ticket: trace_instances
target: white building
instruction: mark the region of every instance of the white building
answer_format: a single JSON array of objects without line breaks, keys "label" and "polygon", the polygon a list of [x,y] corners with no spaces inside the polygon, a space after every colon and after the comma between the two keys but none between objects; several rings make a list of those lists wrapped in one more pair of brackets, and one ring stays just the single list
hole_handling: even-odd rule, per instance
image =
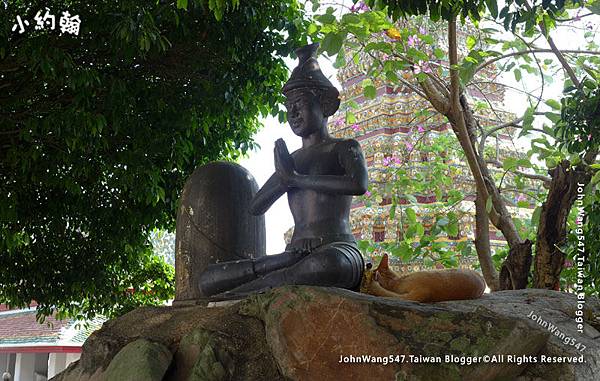
[{"label": "white building", "polygon": [[57,320],[53,317],[48,317],[45,322],[41,324],[36,321],[36,313],[35,308],[13,310],[9,309],[4,305],[0,305],[0,376],[7,372],[11,375],[10,381],[47,381],[63,370],[72,362],[80,358],[82,344],[92,332],[101,326],[103,319],[96,319],[88,323],[87,327],[75,320]]}]

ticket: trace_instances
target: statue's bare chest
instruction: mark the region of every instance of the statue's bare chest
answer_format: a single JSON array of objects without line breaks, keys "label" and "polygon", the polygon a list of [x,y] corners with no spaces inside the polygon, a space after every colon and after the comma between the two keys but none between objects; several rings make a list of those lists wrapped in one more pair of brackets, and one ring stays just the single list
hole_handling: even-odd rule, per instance
[{"label": "statue's bare chest", "polygon": [[345,174],[345,170],[340,164],[338,153],[333,149],[334,147],[332,143],[331,145],[323,146],[316,148],[309,148],[300,150],[294,153],[293,157],[296,170],[298,173],[308,175],[341,175]]}]

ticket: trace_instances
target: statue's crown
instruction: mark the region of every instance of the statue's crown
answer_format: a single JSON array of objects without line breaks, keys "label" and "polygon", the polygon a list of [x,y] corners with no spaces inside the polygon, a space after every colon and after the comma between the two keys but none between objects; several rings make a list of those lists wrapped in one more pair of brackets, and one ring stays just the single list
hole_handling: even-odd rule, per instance
[{"label": "statue's crown", "polygon": [[295,51],[299,60],[298,66],[293,71],[288,81],[283,87],[282,91],[284,95],[292,90],[303,88],[315,88],[327,90],[332,88],[335,89],[331,82],[324,75],[321,70],[317,60],[317,50],[320,44],[314,43],[299,48]]},{"label": "statue's crown", "polygon": [[297,49],[295,52],[299,60],[298,66],[292,72],[291,76],[282,89],[282,93],[286,96],[293,90],[304,89],[316,89],[323,90],[324,99],[328,104],[325,111],[325,115],[331,115],[336,111],[339,106],[339,92],[325,76],[321,70],[317,60],[317,51],[319,47],[319,43],[313,43]]}]

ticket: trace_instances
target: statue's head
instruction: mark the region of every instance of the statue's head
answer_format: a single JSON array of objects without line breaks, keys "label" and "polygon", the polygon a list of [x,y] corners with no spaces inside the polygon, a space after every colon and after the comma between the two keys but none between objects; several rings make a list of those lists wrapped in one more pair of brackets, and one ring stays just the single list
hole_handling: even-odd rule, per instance
[{"label": "statue's head", "polygon": [[316,59],[316,54],[319,44],[310,44],[296,50],[299,60],[298,66],[294,69],[290,78],[281,91],[286,97],[286,107],[288,111],[288,121],[294,133],[300,136],[306,136],[323,126],[325,120],[336,112],[340,104],[339,92],[323,74]]}]

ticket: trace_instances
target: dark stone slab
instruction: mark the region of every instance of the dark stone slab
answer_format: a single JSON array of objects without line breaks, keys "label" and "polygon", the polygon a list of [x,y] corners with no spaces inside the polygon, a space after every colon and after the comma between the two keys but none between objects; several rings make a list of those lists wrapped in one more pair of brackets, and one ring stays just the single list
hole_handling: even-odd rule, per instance
[{"label": "dark stone slab", "polygon": [[258,189],[257,183],[249,172],[238,164],[226,162],[212,162],[196,169],[186,182],[181,199],[177,217],[175,266],[176,270],[176,294],[175,303],[195,300],[202,297],[197,287],[199,276],[209,264],[261,257],[266,254],[266,238],[264,216],[253,216],[248,213],[249,204]]}]

